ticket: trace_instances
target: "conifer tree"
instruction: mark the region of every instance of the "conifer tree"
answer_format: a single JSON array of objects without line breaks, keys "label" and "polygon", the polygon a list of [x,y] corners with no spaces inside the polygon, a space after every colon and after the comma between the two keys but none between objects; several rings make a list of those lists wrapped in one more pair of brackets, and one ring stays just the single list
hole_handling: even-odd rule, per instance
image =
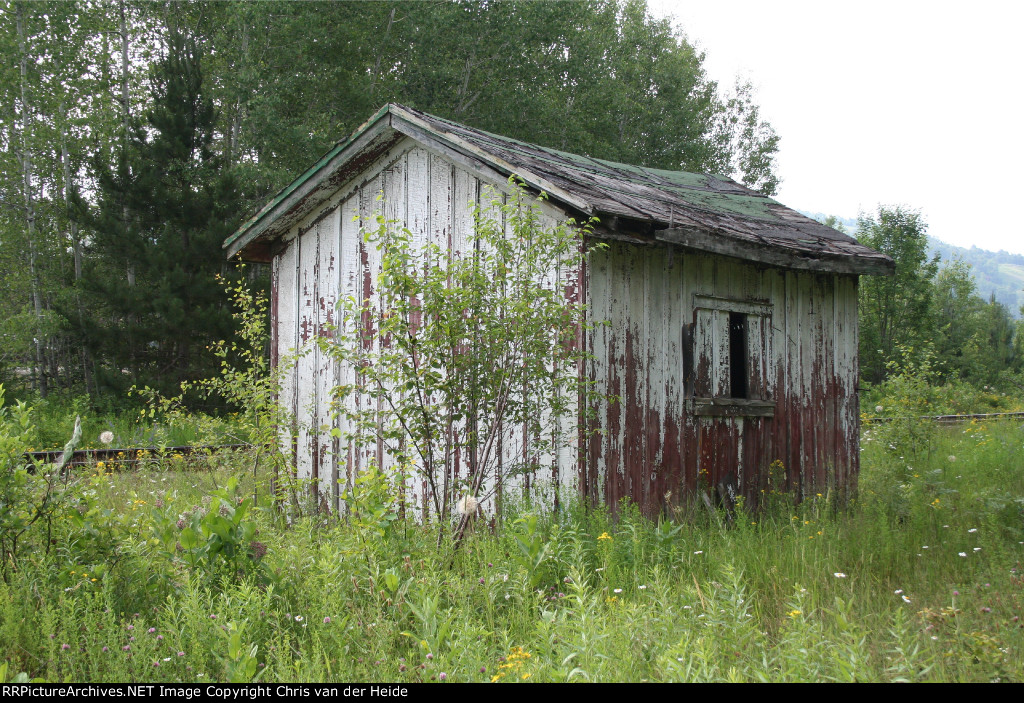
[{"label": "conifer tree", "polygon": [[96,314],[81,332],[97,358],[107,360],[99,386],[117,392],[133,382],[164,389],[175,388],[180,381],[206,376],[213,362],[205,348],[213,341],[224,339],[230,332],[230,315],[215,277],[225,266],[220,244],[233,228],[239,208],[236,186],[214,149],[215,109],[204,93],[200,50],[195,39],[173,28],[169,32],[166,56],[156,63],[152,79],[152,105],[144,124],[134,123],[112,169],[96,162],[99,193],[97,208],[90,212],[80,206],[84,223],[91,231],[90,263],[83,285],[94,298]]}]

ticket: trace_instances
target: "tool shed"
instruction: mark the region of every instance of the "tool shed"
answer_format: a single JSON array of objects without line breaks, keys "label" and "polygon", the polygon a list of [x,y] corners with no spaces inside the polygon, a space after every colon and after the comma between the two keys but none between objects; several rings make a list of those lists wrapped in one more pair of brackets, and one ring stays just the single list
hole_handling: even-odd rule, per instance
[{"label": "tool shed", "polygon": [[[590,376],[601,394],[618,399],[599,406],[594,431],[581,438],[579,451],[560,454],[499,491],[570,491],[596,503],[630,499],[651,516],[702,490],[741,495],[754,504],[767,486],[770,466],[797,497],[853,485],[858,472],[858,276],[892,274],[893,261],[850,238],[726,177],[647,168],[571,154],[491,134],[390,103],[284,189],[223,244],[228,255],[272,264],[272,355],[275,362],[321,335],[329,335],[341,296],[372,297],[379,258],[362,237],[359,223],[381,208],[420,240],[458,249],[466,244],[473,221],[466,204],[481,201],[485,188],[503,189],[510,174],[548,196],[545,213],[553,219],[600,219],[591,236],[610,245],[590,252],[579,271],[569,272],[565,293],[587,302],[592,319],[605,321],[582,340],[594,359],[578,372]],[[281,399],[297,421],[286,433],[299,476],[319,479],[322,493],[335,500],[367,460],[331,436],[330,389],[353,373],[314,351],[300,357],[284,379]],[[414,501],[425,500],[422,487],[412,487]]]}]

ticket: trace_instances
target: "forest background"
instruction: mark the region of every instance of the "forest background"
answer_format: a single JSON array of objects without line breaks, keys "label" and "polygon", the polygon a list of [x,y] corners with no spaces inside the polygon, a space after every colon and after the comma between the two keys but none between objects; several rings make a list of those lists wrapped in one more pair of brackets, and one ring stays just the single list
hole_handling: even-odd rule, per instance
[{"label": "forest background", "polygon": [[[0,3],[0,379],[13,398],[85,398],[96,408],[122,407],[128,387],[145,384],[172,393],[182,382],[209,377],[220,363],[208,347],[233,335],[229,301],[216,277],[266,285],[259,266],[243,271],[224,259],[220,243],[244,218],[386,102],[393,101],[482,129],[575,153],[662,168],[726,174],[770,196],[778,186],[774,158],[780,147],[778,136],[760,114],[750,84],[720,85],[705,75],[703,54],[666,20],[655,19],[643,1],[547,2],[129,2],[122,0]],[[822,218],[896,259],[894,278],[864,277],[861,284],[861,370],[866,390],[924,364],[934,383],[976,388],[1024,389],[1024,336],[1012,310],[993,296],[980,296],[970,266],[956,258],[941,259],[928,249],[926,217],[910,207],[879,208],[851,225],[835,217]]]}]

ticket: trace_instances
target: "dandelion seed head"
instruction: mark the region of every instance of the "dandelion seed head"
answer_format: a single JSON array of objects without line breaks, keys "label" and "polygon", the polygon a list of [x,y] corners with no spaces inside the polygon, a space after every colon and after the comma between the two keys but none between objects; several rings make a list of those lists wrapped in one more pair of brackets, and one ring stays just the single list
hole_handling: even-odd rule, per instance
[{"label": "dandelion seed head", "polygon": [[479,502],[474,496],[466,495],[459,500],[456,506],[457,512],[461,515],[472,515],[476,513],[479,507]]},{"label": "dandelion seed head", "polygon": [[105,445],[109,445],[113,442],[114,438],[114,433],[108,430],[101,433],[99,437],[99,441]]}]

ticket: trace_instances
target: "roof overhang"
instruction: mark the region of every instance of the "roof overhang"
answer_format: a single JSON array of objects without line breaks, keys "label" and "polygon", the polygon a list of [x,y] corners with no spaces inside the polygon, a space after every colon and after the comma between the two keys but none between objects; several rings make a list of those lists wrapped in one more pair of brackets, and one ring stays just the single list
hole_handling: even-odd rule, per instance
[{"label": "roof overhang", "polygon": [[[640,216],[654,241],[790,269],[849,274],[891,275],[895,270],[892,259],[769,199],[766,206],[775,220],[717,212],[704,207],[670,208],[667,218],[650,209],[658,191],[648,186],[635,192],[636,201],[608,189],[607,173],[590,176],[579,172],[567,174],[557,168],[558,153],[545,152],[557,161],[533,161],[521,152],[501,150],[494,142],[496,135],[489,135],[393,104],[388,104],[285,188],[223,243],[228,258],[236,256],[255,261],[270,261],[278,245],[274,242],[325,202],[341,187],[407,137],[445,156],[482,179],[501,182],[514,175],[536,192],[542,191],[574,216],[599,216],[607,221]],[[735,193],[746,189],[720,177],[713,187]],[[655,171],[638,168],[634,169],[655,180]],[[522,159],[529,167],[511,162],[507,158]],[[596,167],[604,168],[605,162],[592,161]],[[516,143],[523,148],[542,149],[534,146]]]}]

